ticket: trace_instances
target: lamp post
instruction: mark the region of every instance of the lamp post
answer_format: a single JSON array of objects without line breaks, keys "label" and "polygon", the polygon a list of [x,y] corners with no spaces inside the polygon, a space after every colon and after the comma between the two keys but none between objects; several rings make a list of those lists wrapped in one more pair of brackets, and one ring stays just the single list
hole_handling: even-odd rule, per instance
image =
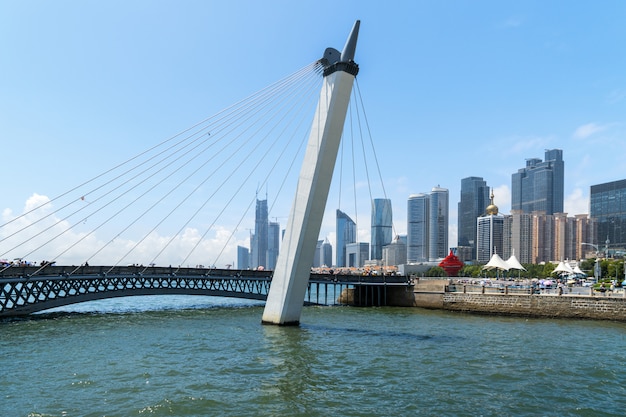
[{"label": "lamp post", "polygon": [[598,245],[582,242],[581,245],[588,245],[594,247],[596,251],[596,255],[594,269],[594,278],[596,282],[598,282],[600,277],[601,277],[601,269],[598,260],[599,249]]}]

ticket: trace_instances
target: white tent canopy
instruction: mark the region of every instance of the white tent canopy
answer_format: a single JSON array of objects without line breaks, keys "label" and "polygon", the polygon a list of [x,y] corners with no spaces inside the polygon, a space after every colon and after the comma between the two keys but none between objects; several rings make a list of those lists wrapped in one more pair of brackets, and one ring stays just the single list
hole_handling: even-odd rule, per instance
[{"label": "white tent canopy", "polygon": [[583,272],[580,268],[578,264],[576,264],[575,269],[574,267],[573,272],[574,274],[586,276],[587,274]]},{"label": "white tent canopy", "polygon": [[482,268],[485,269],[490,270],[495,269],[504,270],[508,271],[511,267],[496,253],[494,253],[491,258],[490,261]]},{"label": "white tent canopy", "polygon": [[509,265],[509,268],[512,269],[525,270],[525,268],[523,267],[515,256],[514,253],[506,262],[507,265]]},{"label": "white tent canopy", "polygon": [[483,268],[483,270],[491,270],[495,269],[508,271],[512,269],[521,270],[526,270],[520,263],[517,258],[513,254],[506,262],[496,253],[492,255],[490,260]]},{"label": "white tent canopy", "polygon": [[561,261],[554,270],[553,272],[557,273],[566,274],[572,274],[575,272],[574,271],[569,264],[562,261]]}]

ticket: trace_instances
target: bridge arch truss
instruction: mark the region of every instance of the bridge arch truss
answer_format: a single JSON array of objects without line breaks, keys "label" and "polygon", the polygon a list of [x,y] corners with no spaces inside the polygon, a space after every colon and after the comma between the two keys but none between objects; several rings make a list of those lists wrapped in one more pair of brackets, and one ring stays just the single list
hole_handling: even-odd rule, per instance
[{"label": "bridge arch truss", "polygon": [[186,275],[139,274],[123,275],[106,275],[46,276],[9,278],[0,280],[0,317],[8,317],[23,316],[57,307],[89,301],[120,297],[150,295],[196,295],[243,298],[257,300],[265,300],[271,283],[271,277],[247,277],[235,276],[229,277],[205,275],[196,276]]},{"label": "bridge arch truss", "polygon": [[[90,301],[121,297],[153,295],[193,295],[227,297],[266,301],[272,280],[272,271],[229,270],[205,268],[183,268],[134,266],[120,267],[96,266],[75,267],[61,266],[47,266],[41,270],[36,267],[12,267],[0,274],[0,318],[17,317],[24,316],[58,307]],[[304,305],[332,305],[341,304],[338,300],[344,289],[382,285],[401,285],[403,281],[400,277],[379,282],[363,282],[355,276],[337,275],[311,274]],[[379,301],[376,305],[386,305]]]}]

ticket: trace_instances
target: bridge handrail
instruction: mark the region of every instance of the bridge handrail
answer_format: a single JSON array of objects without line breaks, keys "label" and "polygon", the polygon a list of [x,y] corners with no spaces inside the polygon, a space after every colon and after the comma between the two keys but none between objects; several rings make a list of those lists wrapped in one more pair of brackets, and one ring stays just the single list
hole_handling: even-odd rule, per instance
[{"label": "bridge handrail", "polygon": [[[226,278],[237,278],[241,277],[248,278],[271,279],[273,270],[243,270],[210,268],[146,266],[140,265],[116,266],[82,266],[78,267],[69,265],[48,265],[42,268],[37,266],[12,266],[0,273],[0,282],[10,279],[20,278],[27,279],[50,279],[50,277],[72,277],[77,279],[108,275],[112,276],[131,275],[156,276],[175,276]],[[315,282],[354,283],[382,283],[399,284],[407,282],[407,277],[399,275],[374,275],[328,274],[311,273],[310,280]]]},{"label": "bridge handrail", "polygon": [[12,266],[0,273],[0,278],[13,277],[22,277],[57,276],[114,275],[171,275],[198,276],[220,276],[224,277],[235,276],[267,278],[271,277],[272,271],[242,270],[207,268],[179,267],[144,266],[140,265],[116,266],[88,266],[48,265],[44,267],[30,266]]}]

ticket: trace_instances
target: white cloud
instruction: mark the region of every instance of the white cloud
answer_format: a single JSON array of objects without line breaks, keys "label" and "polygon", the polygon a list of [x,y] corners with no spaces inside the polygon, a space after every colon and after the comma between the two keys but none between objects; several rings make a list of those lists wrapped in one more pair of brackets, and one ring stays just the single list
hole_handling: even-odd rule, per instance
[{"label": "white cloud", "polygon": [[453,220],[452,222],[452,218],[449,224],[448,245],[450,247],[456,247],[458,243],[458,219]]},{"label": "white cloud", "polygon": [[605,130],[611,126],[609,125],[599,125],[595,123],[589,123],[578,127],[573,134],[574,139],[585,139],[597,133]]},{"label": "white cloud", "polygon": [[565,197],[564,206],[564,210],[569,216],[573,216],[579,214],[589,214],[589,205],[588,197],[584,195],[582,188],[575,188],[570,194]]},{"label": "white cloud", "polygon": [[177,236],[166,236],[153,232],[146,237],[103,237],[106,233],[79,231],[73,225],[57,216],[48,197],[34,194],[26,202],[23,214],[17,218],[7,208],[2,212],[4,225],[0,230],[0,258],[12,259],[21,258],[32,262],[53,261],[65,265],[79,265],[87,261],[93,265],[133,264],[134,263],[147,265],[153,260],[159,265],[193,266],[201,264],[207,266],[214,264],[221,268],[236,261],[236,245],[249,246],[246,239],[230,239],[231,231],[221,227],[215,227],[203,238],[199,230],[189,227]]}]

